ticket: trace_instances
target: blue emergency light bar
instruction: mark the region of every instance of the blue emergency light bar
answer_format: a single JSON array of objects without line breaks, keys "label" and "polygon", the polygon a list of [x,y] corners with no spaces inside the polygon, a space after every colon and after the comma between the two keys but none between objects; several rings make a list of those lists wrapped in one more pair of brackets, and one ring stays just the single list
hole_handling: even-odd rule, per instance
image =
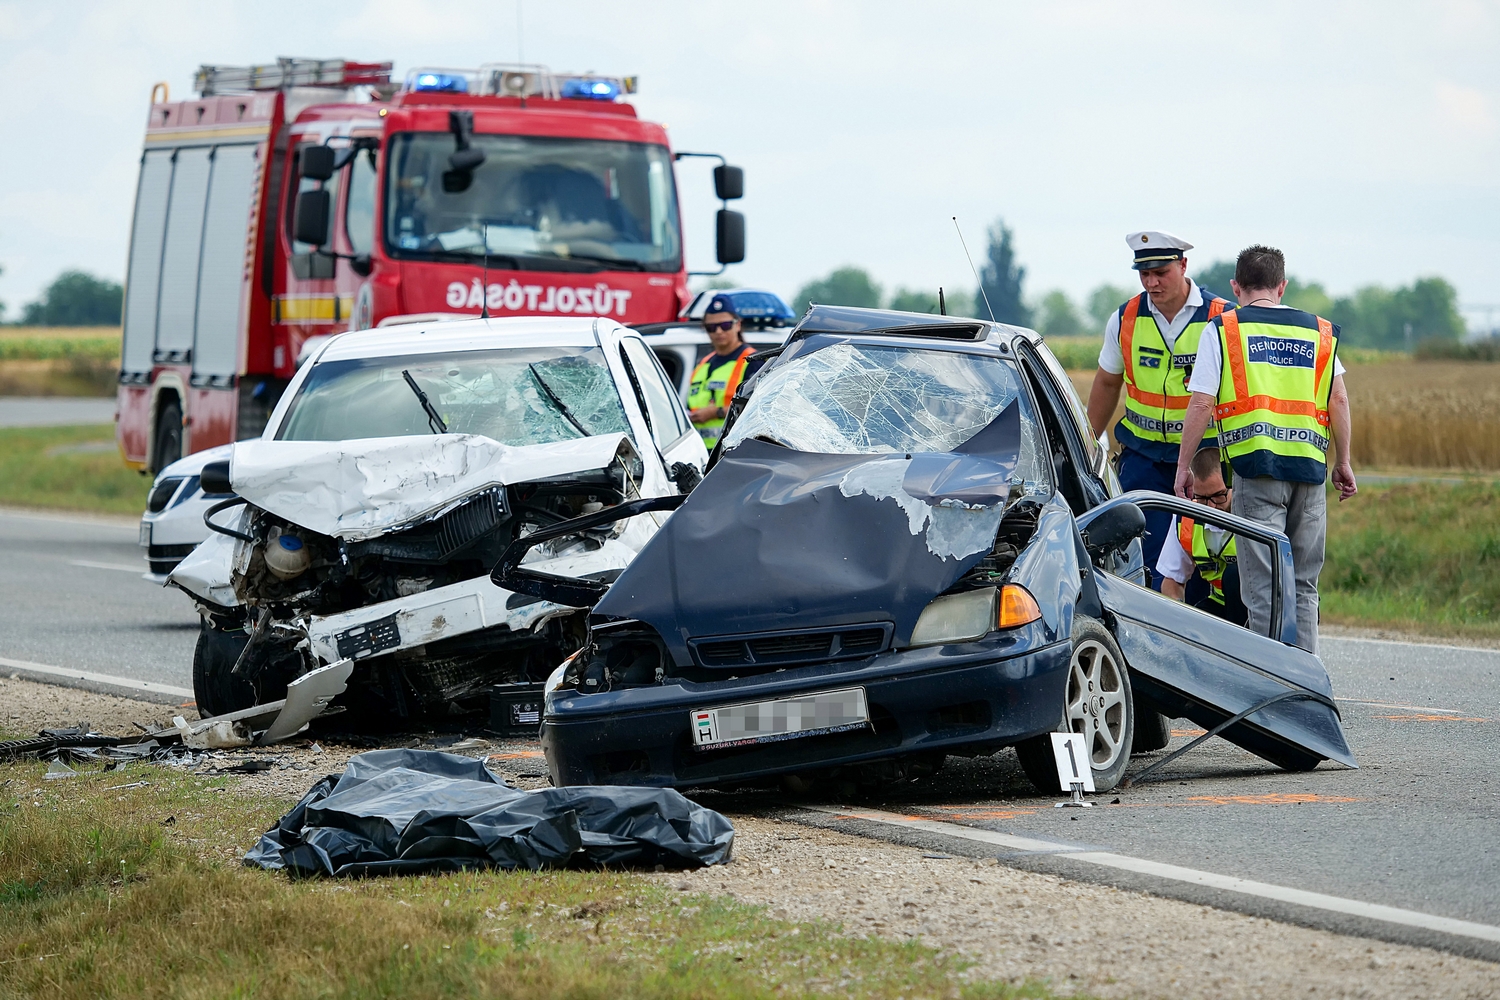
[{"label": "blue emergency light bar", "polygon": [[414,91],[446,92],[455,93],[467,93],[469,89],[467,78],[463,75],[450,73],[421,72],[416,75],[410,89]]},{"label": "blue emergency light bar", "polygon": [[614,80],[597,78],[566,78],[561,81],[560,93],[562,98],[608,100],[616,100],[621,92],[621,85]]},{"label": "blue emergency light bar", "polygon": [[602,76],[591,73],[555,74],[546,67],[538,65],[516,65],[495,63],[483,65],[476,70],[438,67],[424,67],[408,71],[403,89],[407,92],[451,93],[501,97],[614,101],[636,92],[638,80],[635,76]]}]

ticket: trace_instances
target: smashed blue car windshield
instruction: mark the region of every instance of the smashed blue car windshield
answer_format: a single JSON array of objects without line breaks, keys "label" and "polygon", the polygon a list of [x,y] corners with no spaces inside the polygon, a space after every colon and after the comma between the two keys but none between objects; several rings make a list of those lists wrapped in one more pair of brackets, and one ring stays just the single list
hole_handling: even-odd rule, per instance
[{"label": "smashed blue car windshield", "polygon": [[860,454],[948,452],[965,442],[994,420],[1011,402],[1019,399],[1022,412],[1021,472],[1026,479],[1038,479],[1036,423],[1017,368],[1001,358],[963,352],[840,343],[798,357],[767,372],[724,441],[727,450],[748,439],[765,439],[798,451],[827,454]]}]

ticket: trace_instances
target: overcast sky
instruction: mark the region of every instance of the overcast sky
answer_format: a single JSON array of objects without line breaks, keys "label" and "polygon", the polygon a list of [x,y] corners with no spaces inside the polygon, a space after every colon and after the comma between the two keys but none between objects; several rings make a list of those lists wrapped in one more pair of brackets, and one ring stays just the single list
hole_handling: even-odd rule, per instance
[{"label": "overcast sky", "polygon": [[[1500,2],[1355,3],[997,2],[522,2],[524,58],[553,68],[640,74],[639,114],[668,125],[675,148],[721,152],[746,169],[749,258],[729,276],[790,295],[804,281],[847,263],[866,267],[886,286],[973,288],[950,218],[957,215],[977,255],[988,223],[1001,216],[1013,227],[1031,298],[1057,286],[1078,297],[1102,281],[1130,282],[1123,234],[1136,228],[1168,229],[1194,242],[1193,264],[1204,265],[1257,241],[1284,248],[1292,272],[1341,294],[1365,283],[1397,284],[1435,273],[1457,284],[1463,303],[1500,304]],[[161,79],[182,99],[198,64],[267,62],[280,55],[396,61],[398,73],[417,65],[469,66],[517,59],[517,1],[403,0],[41,3],[0,0],[0,296],[14,313],[65,267],[122,279],[141,141],[151,85]],[[712,263],[712,210],[706,166],[681,167],[690,264]]]}]

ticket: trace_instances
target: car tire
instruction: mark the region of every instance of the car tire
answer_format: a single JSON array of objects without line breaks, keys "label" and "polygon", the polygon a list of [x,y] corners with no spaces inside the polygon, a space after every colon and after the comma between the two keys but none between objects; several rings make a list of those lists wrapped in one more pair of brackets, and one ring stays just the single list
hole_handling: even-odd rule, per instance
[{"label": "car tire", "polygon": [[252,684],[244,678],[233,675],[232,671],[249,638],[246,630],[225,630],[216,627],[205,617],[201,623],[193,661],[193,685],[196,702],[201,717],[215,716],[251,707],[257,703],[256,693]]},{"label": "car tire", "polygon": [[158,474],[169,465],[179,460],[182,456],[183,416],[180,404],[174,400],[163,407],[158,417],[154,445],[152,452],[152,474]]},{"label": "car tire", "polygon": [[[1096,792],[1109,791],[1121,780],[1129,762],[1134,732],[1135,705],[1126,662],[1110,632],[1096,619],[1075,615],[1063,716],[1056,732],[1077,732],[1086,736]],[[1023,769],[1031,783],[1043,794],[1063,794],[1056,770],[1050,736],[1044,735],[1021,742],[1016,749]]]},{"label": "car tire", "polygon": [[1168,746],[1171,738],[1170,720],[1137,695],[1135,701],[1134,729],[1131,750],[1132,755],[1162,750]]}]

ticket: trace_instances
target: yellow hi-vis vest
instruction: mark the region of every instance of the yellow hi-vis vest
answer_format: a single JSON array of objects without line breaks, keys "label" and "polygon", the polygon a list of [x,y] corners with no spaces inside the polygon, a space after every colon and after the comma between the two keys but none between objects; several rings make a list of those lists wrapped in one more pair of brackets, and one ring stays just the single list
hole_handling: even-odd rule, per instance
[{"label": "yellow hi-vis vest", "polygon": [[1271,477],[1283,481],[1322,484],[1325,480],[1330,420],[1328,411],[1337,341],[1337,329],[1326,319],[1295,309],[1244,307],[1221,317],[1219,331],[1222,367],[1216,411],[1220,446],[1229,459],[1236,477]]},{"label": "yellow hi-vis vest", "polygon": [[[1143,292],[1121,306],[1119,330],[1126,398],[1126,413],[1114,431],[1121,446],[1134,448],[1153,460],[1176,462],[1190,395],[1186,387],[1204,326],[1233,307],[1228,301],[1203,291],[1204,300],[1170,350],[1146,304],[1148,295]],[[1203,441],[1205,446],[1215,445],[1211,434]]]},{"label": "yellow hi-vis vest", "polygon": [[[710,406],[721,406],[727,409],[743,377],[750,356],[755,349],[743,344],[737,357],[725,361],[716,353],[710,353],[699,362],[691,376],[688,409]],[[705,447],[711,452],[717,444],[725,419],[717,418],[701,423],[694,424],[703,440]]]},{"label": "yellow hi-vis vest", "polygon": [[1234,535],[1226,533],[1226,540],[1217,551],[1210,547],[1205,530],[1190,518],[1179,518],[1178,541],[1194,562],[1200,575],[1210,587],[1210,598],[1220,604],[1224,604],[1223,581],[1229,562],[1237,559],[1236,545]]}]

